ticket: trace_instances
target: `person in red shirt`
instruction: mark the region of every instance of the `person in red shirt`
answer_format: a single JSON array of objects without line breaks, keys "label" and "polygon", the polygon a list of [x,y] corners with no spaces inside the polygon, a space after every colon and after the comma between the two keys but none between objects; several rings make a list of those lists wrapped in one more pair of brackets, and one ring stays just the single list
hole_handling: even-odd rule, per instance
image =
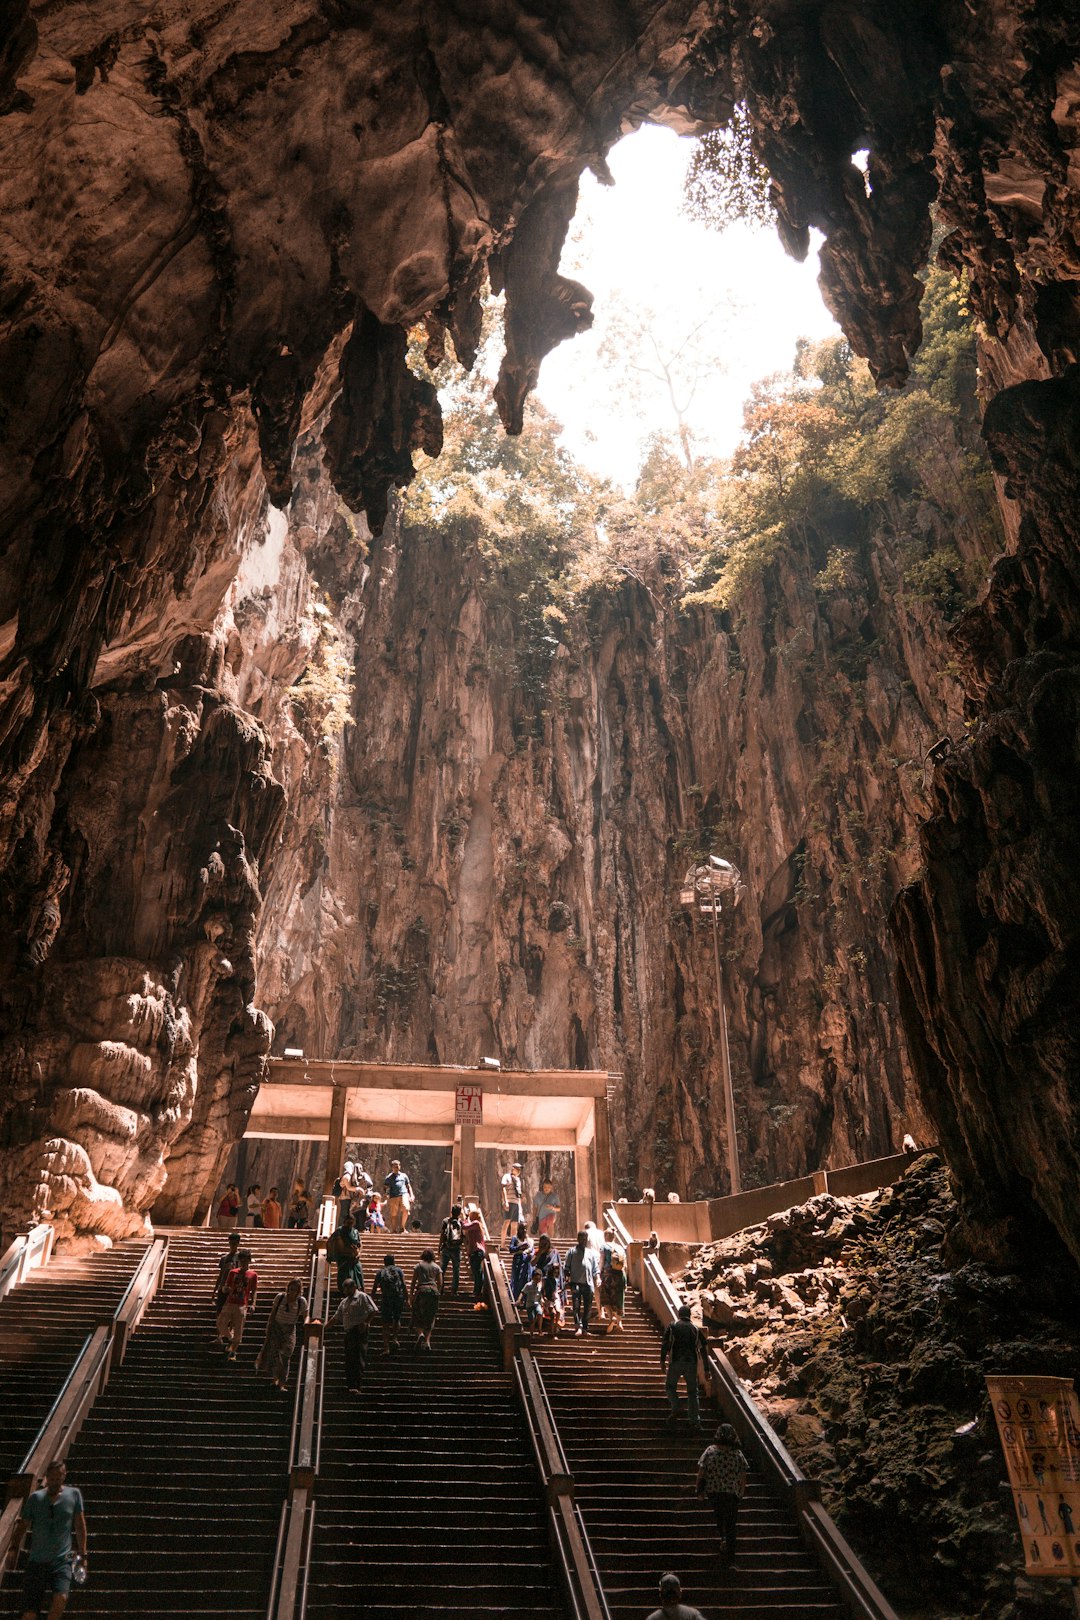
[{"label": "person in red shirt", "polygon": [[218,1315],[216,1345],[225,1352],[230,1360],[235,1361],[242,1338],[247,1314],[254,1305],[257,1293],[258,1277],[251,1264],[252,1256],[250,1250],[241,1250],[237,1257],[237,1264],[229,1273],[225,1282],[225,1301]]},{"label": "person in red shirt", "polygon": [[235,1229],[240,1208],[240,1196],[236,1184],[229,1184],[223,1197],[219,1203],[217,1210],[217,1222],[219,1229],[230,1230]]},{"label": "person in red shirt", "polygon": [[483,1298],[484,1288],[484,1264],[487,1252],[482,1216],[479,1209],[473,1208],[465,1212],[464,1221],[464,1241],[473,1280],[474,1294],[474,1310],[481,1310],[486,1308]]}]

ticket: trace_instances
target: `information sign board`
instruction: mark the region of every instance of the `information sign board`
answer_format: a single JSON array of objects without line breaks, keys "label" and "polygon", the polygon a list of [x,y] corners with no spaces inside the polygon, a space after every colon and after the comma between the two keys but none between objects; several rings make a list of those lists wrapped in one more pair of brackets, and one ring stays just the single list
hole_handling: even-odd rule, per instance
[{"label": "information sign board", "polygon": [[1024,1551],[1026,1572],[1030,1576],[1080,1576],[1080,1404],[1072,1380],[1053,1377],[1018,1377],[987,1375],[986,1382],[1007,1463]]},{"label": "information sign board", "polygon": [[456,1085],[455,1125],[479,1126],[483,1124],[483,1089],[480,1084],[469,1083]]}]

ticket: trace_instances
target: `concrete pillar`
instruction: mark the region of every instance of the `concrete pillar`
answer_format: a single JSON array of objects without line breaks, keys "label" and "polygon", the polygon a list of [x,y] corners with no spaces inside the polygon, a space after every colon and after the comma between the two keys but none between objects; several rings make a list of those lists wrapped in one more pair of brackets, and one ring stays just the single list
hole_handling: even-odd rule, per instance
[{"label": "concrete pillar", "polygon": [[573,1156],[574,1160],[575,1198],[576,1221],[575,1233],[583,1227],[588,1220],[596,1220],[598,1212],[594,1210],[593,1151],[591,1145],[579,1145],[574,1150]]},{"label": "concrete pillar", "polygon": [[450,1203],[461,1202],[461,1127],[455,1124],[451,1155],[450,1194]]},{"label": "concrete pillar", "polygon": [[613,1178],[608,1105],[606,1096],[594,1099],[594,1122],[595,1128],[593,1145],[596,1198],[596,1214],[594,1218],[602,1225],[601,1213],[604,1203],[614,1201]]},{"label": "concrete pillar", "polygon": [[324,1196],[329,1196],[332,1192],[334,1180],[340,1175],[344,1154],[344,1147],[347,1136],[347,1104],[348,1094],[346,1085],[336,1085],[332,1094],[331,1112],[328,1137],[327,1165],[324,1186]]},{"label": "concrete pillar", "polygon": [[478,1190],[476,1155],[476,1126],[462,1125],[460,1131],[459,1163],[460,1177],[460,1197],[463,1202],[466,1197],[478,1196]]}]

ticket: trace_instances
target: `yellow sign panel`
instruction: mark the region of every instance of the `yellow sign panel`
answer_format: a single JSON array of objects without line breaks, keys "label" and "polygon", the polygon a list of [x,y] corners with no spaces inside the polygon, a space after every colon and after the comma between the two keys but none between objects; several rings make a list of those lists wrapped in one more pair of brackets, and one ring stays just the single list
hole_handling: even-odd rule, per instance
[{"label": "yellow sign panel", "polygon": [[1049,1377],[1015,1377],[990,1375],[986,1381],[1008,1467],[1028,1576],[1080,1576],[1080,1404],[1072,1380]]}]

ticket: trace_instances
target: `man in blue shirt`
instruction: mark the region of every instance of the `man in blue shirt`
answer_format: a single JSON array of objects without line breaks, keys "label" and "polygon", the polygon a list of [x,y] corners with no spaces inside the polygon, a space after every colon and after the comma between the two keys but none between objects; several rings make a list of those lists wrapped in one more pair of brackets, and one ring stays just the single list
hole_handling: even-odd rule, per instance
[{"label": "man in blue shirt", "polygon": [[390,1171],[384,1179],[384,1189],[387,1196],[386,1222],[388,1230],[392,1233],[404,1233],[414,1197],[411,1182],[407,1173],[403,1171],[399,1159],[391,1160]]},{"label": "man in blue shirt", "polygon": [[30,1528],[31,1542],[25,1577],[23,1620],[37,1620],[43,1606],[49,1599],[48,1620],[58,1620],[65,1610],[72,1581],[73,1539],[84,1564],[87,1556],[87,1533],[81,1492],[65,1484],[66,1468],[62,1460],[50,1464],[46,1473],[46,1486],[30,1494],[24,1504],[13,1542],[13,1558],[17,1553],[26,1529]]}]

